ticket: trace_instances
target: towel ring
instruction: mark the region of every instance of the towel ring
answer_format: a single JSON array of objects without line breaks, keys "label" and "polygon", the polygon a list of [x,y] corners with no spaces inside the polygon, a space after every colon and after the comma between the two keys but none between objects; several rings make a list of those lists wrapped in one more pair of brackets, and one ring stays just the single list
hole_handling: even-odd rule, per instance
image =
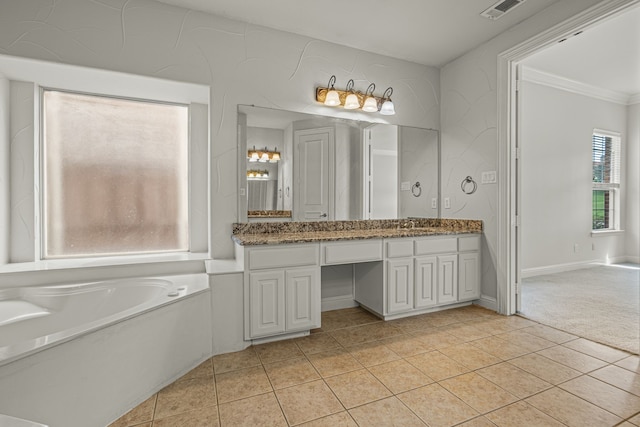
[{"label": "towel ring", "polygon": [[420,185],[420,182],[416,182],[416,183],[412,185],[411,190],[413,196],[416,197],[420,197],[421,193],[422,193],[422,189]]},{"label": "towel ring", "polygon": [[[470,195],[476,192],[477,188],[477,184],[475,180],[470,176],[467,176],[461,183],[461,188],[464,193],[468,195]],[[469,184],[471,184],[471,187],[469,187]]]}]

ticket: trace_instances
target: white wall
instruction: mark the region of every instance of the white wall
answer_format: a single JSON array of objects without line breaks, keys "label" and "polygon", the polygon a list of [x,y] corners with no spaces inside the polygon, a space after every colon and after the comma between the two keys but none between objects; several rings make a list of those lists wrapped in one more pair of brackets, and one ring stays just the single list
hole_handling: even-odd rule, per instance
[{"label": "white wall", "polygon": [[[627,114],[626,106],[530,82],[524,81],[519,94],[521,105],[519,112],[521,119],[521,224],[521,256],[523,275],[528,275],[527,270],[542,271],[546,267],[601,261],[615,260],[625,256],[625,235],[621,234],[592,237],[592,146],[591,141],[594,128],[622,133],[622,142],[626,144]],[[621,204],[621,224],[625,223],[625,204]],[[624,180],[621,185],[621,195],[627,194]]]},{"label": "white wall", "polygon": [[640,263],[640,152],[640,102],[628,107],[627,123],[628,127],[626,142],[626,178],[627,192],[626,233],[626,255],[629,261]]},{"label": "white wall", "polygon": [[342,87],[350,77],[356,80],[356,89],[365,88],[371,80],[379,87],[393,86],[397,115],[383,118],[395,124],[439,128],[439,73],[437,69],[287,33],[246,24],[203,13],[182,9],[149,0],[133,0],[125,2],[89,2],[82,0],[59,0],[53,4],[48,0],[27,0],[0,3],[0,53],[211,85],[211,155],[212,227],[213,255],[218,258],[232,258],[231,223],[237,220],[237,184],[236,113],[237,103],[362,119],[371,115],[329,108],[315,102],[315,87],[325,85],[333,73],[337,78],[337,86]]},{"label": "white wall", "polygon": [[[468,174],[478,181],[483,171],[496,171],[500,151],[505,149],[498,146],[498,129],[497,58],[503,52],[535,36],[557,24],[596,4],[599,0],[563,0],[555,3],[530,19],[524,21],[441,68],[441,96],[442,100],[441,117],[442,193],[442,197],[450,197],[452,209],[442,209],[442,216],[453,218],[470,218],[483,220],[484,231],[482,265],[482,294],[484,299],[489,301],[497,297],[497,272],[498,208],[499,204],[497,184],[479,184],[478,192],[469,196],[462,194],[460,187],[462,181]],[[498,175],[497,180],[509,179]]]},{"label": "white wall", "polygon": [[[10,200],[10,117],[9,113],[10,109],[10,81],[0,74],[0,201]],[[8,262],[9,258],[10,237],[9,233],[10,221],[10,214],[9,203],[0,203],[0,265]]]}]

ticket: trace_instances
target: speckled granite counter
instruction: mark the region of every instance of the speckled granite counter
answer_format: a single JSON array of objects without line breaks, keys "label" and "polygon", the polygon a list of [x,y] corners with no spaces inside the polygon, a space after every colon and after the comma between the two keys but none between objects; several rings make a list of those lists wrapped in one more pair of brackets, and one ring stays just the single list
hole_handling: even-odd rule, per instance
[{"label": "speckled granite counter", "polygon": [[236,243],[243,246],[294,243],[383,238],[393,238],[456,234],[477,234],[482,233],[482,221],[478,220],[450,219],[400,219],[392,220],[327,221],[274,223],[270,222],[248,223],[234,223],[232,238]]},{"label": "speckled granite counter", "polygon": [[250,218],[292,218],[292,210],[255,210],[253,211],[248,211],[247,217]]}]

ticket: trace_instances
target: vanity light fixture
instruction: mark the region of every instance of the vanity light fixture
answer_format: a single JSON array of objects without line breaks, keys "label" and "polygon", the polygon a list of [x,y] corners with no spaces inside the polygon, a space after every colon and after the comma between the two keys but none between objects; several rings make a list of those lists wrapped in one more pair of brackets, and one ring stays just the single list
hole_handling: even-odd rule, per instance
[{"label": "vanity light fixture", "polygon": [[336,81],[335,75],[332,75],[330,79],[328,84],[329,90],[326,95],[324,102],[325,105],[330,106],[337,106],[341,104],[341,103],[338,91],[335,90],[334,85]]},{"label": "vanity light fixture", "polygon": [[252,170],[247,170],[247,178],[249,179],[253,179],[268,178],[269,174],[267,170],[263,170],[251,169]]},{"label": "vanity light fixture", "polygon": [[253,148],[253,150],[248,150],[248,154],[247,156],[250,162],[256,162],[259,160],[260,156],[259,152],[255,149],[255,145]]},{"label": "vanity light fixture", "polygon": [[347,82],[346,90],[338,90],[334,87],[336,80],[335,75],[332,75],[329,81],[328,87],[316,87],[316,100],[319,102],[329,106],[341,106],[346,109],[351,110],[361,109],[366,112],[379,112],[384,115],[395,115],[395,109],[394,105],[390,98],[393,90],[390,86],[381,98],[374,95],[375,87],[374,83],[370,84],[364,94],[353,89],[354,82],[352,78]]},{"label": "vanity light fixture", "polygon": [[395,114],[395,110],[394,105],[390,98],[394,90],[390,87],[384,92],[383,97],[382,97],[384,101],[380,109],[380,114],[385,115],[393,115]]},{"label": "vanity light fixture", "polygon": [[253,149],[249,149],[247,153],[247,157],[250,162],[269,162],[274,163],[281,160],[281,155],[279,151],[277,151],[277,146],[274,151],[269,150],[266,146],[264,150],[256,150],[254,145]]}]

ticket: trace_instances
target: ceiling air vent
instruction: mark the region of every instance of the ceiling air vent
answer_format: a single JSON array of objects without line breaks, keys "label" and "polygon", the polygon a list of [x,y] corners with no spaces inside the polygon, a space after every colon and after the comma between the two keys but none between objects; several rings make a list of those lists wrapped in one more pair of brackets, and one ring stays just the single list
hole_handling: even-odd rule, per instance
[{"label": "ceiling air vent", "polygon": [[481,16],[494,20],[498,19],[508,12],[513,9],[517,6],[525,2],[527,0],[501,0],[490,7],[481,13]]}]

